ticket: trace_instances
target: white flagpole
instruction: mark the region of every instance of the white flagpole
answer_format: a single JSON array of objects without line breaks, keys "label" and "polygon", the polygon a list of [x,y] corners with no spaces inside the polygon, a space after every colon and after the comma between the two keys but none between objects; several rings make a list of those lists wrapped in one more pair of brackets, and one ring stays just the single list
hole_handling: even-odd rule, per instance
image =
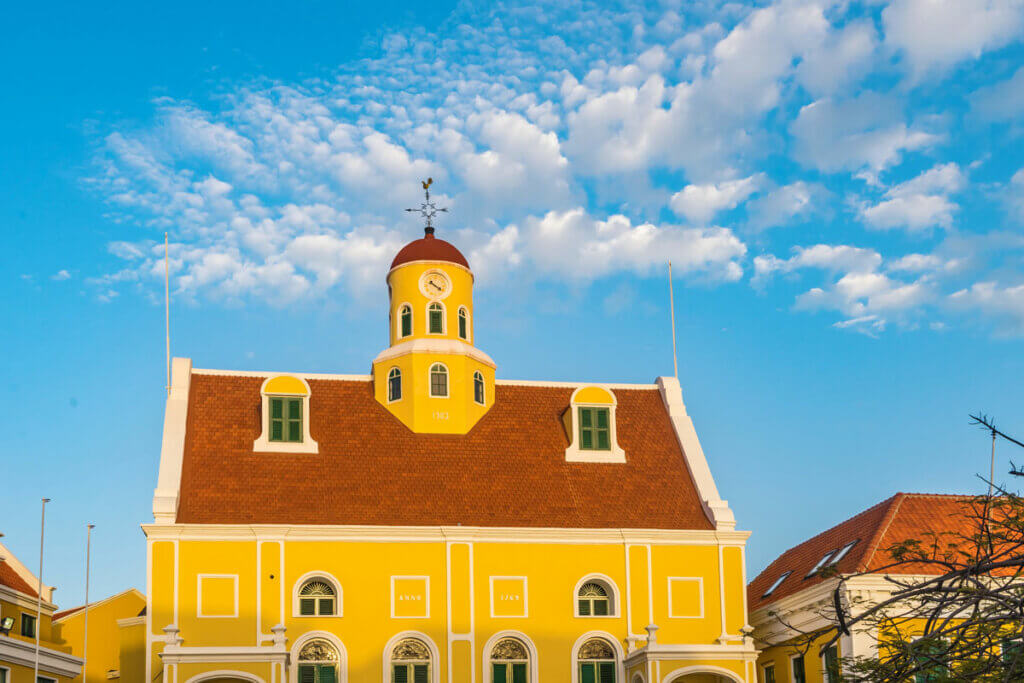
[{"label": "white flagpole", "polygon": [[672,274],[672,265],[670,260],[668,263],[668,267],[670,290],[670,302],[671,314],[672,336],[673,359],[674,369],[674,377],[678,380],[678,368],[676,344],[676,332],[674,308],[674,296]]},{"label": "white flagpole", "polygon": [[40,645],[41,615],[41,607],[43,580],[43,555],[45,523],[45,504],[51,500],[43,497],[42,501],[41,522],[39,571],[37,590],[37,610],[35,628],[35,638],[34,671],[33,682],[38,681]]},{"label": "white flagpole", "polygon": [[171,388],[171,365],[170,348],[169,325],[169,240],[168,233],[165,231],[165,337],[166,359],[166,390],[169,397]]},{"label": "white flagpole", "polygon": [[91,530],[96,526],[93,524],[87,524],[87,545],[86,564],[84,622],[82,678],[83,682],[86,680],[86,665],[88,654],[88,627],[89,593],[90,567],[91,535]]}]

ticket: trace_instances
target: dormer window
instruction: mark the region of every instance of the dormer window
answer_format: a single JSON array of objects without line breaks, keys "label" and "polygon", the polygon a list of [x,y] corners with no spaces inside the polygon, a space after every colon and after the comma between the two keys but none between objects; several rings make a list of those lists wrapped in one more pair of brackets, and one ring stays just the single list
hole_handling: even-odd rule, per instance
[{"label": "dormer window", "polygon": [[261,388],[261,433],[254,443],[254,452],[277,452],[318,453],[318,445],[310,436],[309,413],[310,389],[305,380],[289,375],[280,375],[266,379]]},{"label": "dormer window", "polygon": [[435,302],[428,305],[428,333],[433,334],[444,334],[444,309],[442,304]]},{"label": "dormer window", "polygon": [[566,451],[566,460],[570,462],[591,462],[622,463],[626,462],[624,451],[618,446],[615,419],[617,400],[610,390],[597,386],[586,386],[578,389],[573,393],[569,406],[563,416],[563,421],[570,444]]},{"label": "dormer window", "polygon": [[468,318],[468,310],[464,307],[460,307],[458,313],[458,334],[461,339],[468,340],[468,331],[469,327]]},{"label": "dormer window", "polygon": [[393,368],[389,371],[388,378],[388,402],[399,401],[402,397],[402,380],[400,368]]},{"label": "dormer window", "polygon": [[403,338],[411,335],[413,330],[413,314],[412,307],[408,304],[404,304],[401,308],[399,314],[399,337]]}]

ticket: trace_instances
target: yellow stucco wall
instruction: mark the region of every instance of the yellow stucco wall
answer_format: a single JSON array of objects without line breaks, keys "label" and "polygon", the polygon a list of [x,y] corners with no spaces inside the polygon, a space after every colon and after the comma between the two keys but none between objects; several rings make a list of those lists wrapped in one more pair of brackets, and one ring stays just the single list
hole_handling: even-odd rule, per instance
[{"label": "yellow stucco wall", "polygon": [[86,659],[85,683],[105,683],[109,671],[120,670],[121,630],[116,620],[137,617],[146,604],[145,598],[140,592],[132,590],[96,603],[89,609],[88,622],[89,635],[87,656],[83,649],[84,642],[85,614],[83,609],[60,620],[54,624],[54,640],[73,654]]},{"label": "yellow stucco wall", "polygon": [[[36,615],[35,600],[25,596],[25,604],[17,604],[12,601],[0,599],[0,618],[11,616],[15,618],[15,625],[6,637],[35,646],[35,637],[25,637],[21,635],[21,614],[25,613],[34,616]],[[39,629],[40,643],[41,648],[63,653],[70,653],[71,649],[54,640],[52,624],[52,613],[47,610],[45,603],[37,625]],[[5,660],[4,656],[0,653],[0,668],[9,669],[9,683],[31,683],[33,679],[33,670],[31,666],[27,667]],[[53,672],[44,665],[40,669],[40,676],[63,683],[72,679]]]},{"label": "yellow stucco wall", "polygon": [[[757,663],[759,681],[764,681],[764,666],[773,664],[775,668],[775,683],[794,683],[792,664],[792,657],[803,653],[804,661],[805,680],[809,683],[824,681],[824,659],[818,656],[819,649],[832,635],[828,634],[816,638],[808,648],[802,641],[798,647],[796,643],[775,645],[770,647],[762,647]],[[843,654],[838,642],[836,646],[840,659]]]},{"label": "yellow stucco wall", "polygon": [[[574,646],[586,633],[599,632],[626,653],[628,636],[645,636],[644,626],[658,624],[658,643],[716,645],[724,632],[738,643],[744,621],[742,567],[730,568],[730,561],[742,562],[741,541],[721,549],[714,541],[714,532],[704,532],[703,542],[627,543],[558,538],[558,529],[544,542],[515,536],[456,542],[403,540],[398,532],[364,530],[379,536],[362,540],[306,539],[283,540],[226,539],[150,540],[152,590],[149,631],[152,638],[163,637],[163,627],[176,622],[185,645],[221,648],[266,645],[273,625],[284,624],[289,649],[308,632],[326,632],[343,644],[347,681],[382,681],[386,644],[402,632],[417,632],[436,647],[439,655],[434,665],[441,681],[447,681],[450,667],[456,683],[469,683],[472,672],[479,683],[489,680],[487,640],[507,630],[519,633],[536,650],[539,680],[571,682]],[[298,616],[294,595],[303,576],[325,576],[340,589],[339,616]],[[606,617],[575,617],[575,588],[591,574],[606,578],[613,588],[614,613]],[[231,616],[201,616],[198,590],[204,576],[227,577],[239,596],[218,611]],[[754,668],[740,659],[700,659],[706,665],[731,670],[745,682]],[[202,670],[224,670],[224,665],[181,665],[176,678],[181,683]],[[164,643],[151,642],[149,679],[154,680],[163,666],[158,654]],[[683,603],[668,605],[674,582],[683,580],[674,593]],[[662,663],[664,673],[695,662]],[[449,659],[449,630],[453,635]]]}]

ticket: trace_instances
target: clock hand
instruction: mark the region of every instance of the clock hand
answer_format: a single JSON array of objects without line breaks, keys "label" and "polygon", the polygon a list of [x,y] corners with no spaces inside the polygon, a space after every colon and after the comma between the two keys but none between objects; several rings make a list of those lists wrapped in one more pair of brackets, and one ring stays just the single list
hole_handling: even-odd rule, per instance
[{"label": "clock hand", "polygon": [[429,281],[428,284],[435,288],[438,292],[442,291],[442,288],[432,281]]}]

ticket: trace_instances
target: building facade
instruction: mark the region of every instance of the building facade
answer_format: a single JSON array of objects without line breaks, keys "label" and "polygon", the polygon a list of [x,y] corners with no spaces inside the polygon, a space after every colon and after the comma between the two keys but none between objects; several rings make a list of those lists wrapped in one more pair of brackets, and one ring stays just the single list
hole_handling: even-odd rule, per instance
[{"label": "building facade", "polygon": [[32,683],[35,669],[37,637],[39,645],[38,668],[38,683],[65,683],[81,675],[82,659],[74,655],[54,637],[52,619],[57,606],[53,602],[54,587],[42,585],[40,602],[39,580],[4,545],[0,543],[0,683]]},{"label": "building facade", "polygon": [[108,681],[140,682],[144,680],[145,670],[144,658],[145,640],[144,636],[146,597],[136,589],[129,589],[118,594],[84,605],[57,612],[53,615],[53,641],[84,661],[82,676],[76,680],[82,683],[104,683]]},{"label": "building facade", "polygon": [[[821,650],[834,633],[823,633],[836,622],[831,617],[837,587],[843,608],[857,614],[891,597],[895,586],[885,575],[897,575],[907,582],[934,576],[936,566],[917,563],[897,564],[887,549],[906,541],[950,536],[960,538],[970,537],[974,530],[970,507],[972,496],[899,493],[783,553],[748,585],[749,615],[760,654],[758,660],[759,680],[768,683],[827,683],[838,680],[845,661],[877,656],[880,639],[884,644],[886,635],[865,622],[853,627],[830,648]],[[912,620],[902,626],[913,629]]]},{"label": "building facade", "polygon": [[538,683],[639,683],[755,681],[755,653],[747,624],[743,533],[716,487],[675,378],[661,377],[651,384],[605,384],[495,380],[495,362],[474,344],[473,273],[462,253],[429,230],[400,251],[386,276],[389,292],[388,345],[373,361],[370,376],[195,369],[189,359],[174,359],[152,523],[143,526],[147,539],[146,680],[170,683],[233,679],[261,683]]}]

